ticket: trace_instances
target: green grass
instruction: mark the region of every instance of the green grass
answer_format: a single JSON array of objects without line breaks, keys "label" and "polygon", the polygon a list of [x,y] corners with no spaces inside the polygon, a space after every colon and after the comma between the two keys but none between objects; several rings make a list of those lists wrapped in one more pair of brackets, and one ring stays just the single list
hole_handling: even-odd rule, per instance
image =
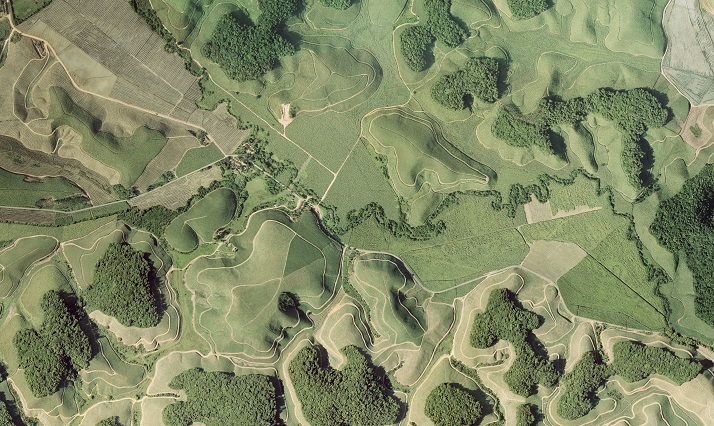
[{"label": "green grass", "polygon": [[528,252],[528,246],[515,228],[523,222],[521,218],[512,219],[507,217],[504,211],[496,212],[491,206],[491,198],[462,194],[457,196],[456,203],[437,216],[435,221],[444,220],[447,229],[440,235],[427,241],[415,241],[404,238],[397,239],[377,225],[374,220],[367,220],[343,237],[348,244],[359,248],[393,253],[406,262],[427,288],[433,291],[443,291],[491,271],[518,264],[523,260]]},{"label": "green grass", "polygon": [[189,252],[196,248],[200,243],[212,241],[214,232],[231,221],[235,213],[237,204],[236,195],[231,189],[220,188],[205,196],[184,213],[174,219],[166,228],[165,235],[168,242],[175,249],[182,252]]},{"label": "green grass", "polygon": [[185,279],[187,288],[193,293],[194,317],[197,332],[205,337],[217,351],[229,353],[245,352],[251,356],[267,356],[275,341],[279,341],[283,329],[301,328],[305,325],[295,312],[279,312],[277,301],[279,296],[284,290],[299,295],[301,309],[319,311],[333,292],[340,265],[341,249],[320,231],[312,214],[303,214],[297,222],[291,223],[283,214],[276,211],[264,211],[253,216],[247,229],[241,234],[231,237],[231,244],[235,249],[234,254],[221,254],[207,258],[199,258],[186,270]]},{"label": "green grass", "polygon": [[17,240],[14,245],[0,252],[0,264],[3,272],[0,276],[0,297],[6,297],[13,293],[18,286],[22,277],[31,266],[37,261],[44,258],[54,252],[57,247],[57,240],[51,237],[43,236],[36,236]]},{"label": "green grass", "polygon": [[380,336],[389,336],[391,342],[405,342],[409,341],[419,345],[422,337],[427,327],[424,309],[422,308],[424,300],[414,300],[415,284],[411,278],[407,278],[399,269],[396,264],[388,259],[360,259],[355,261],[354,272],[351,282],[354,287],[370,306],[370,323],[377,329]]},{"label": "green grass", "polygon": [[573,314],[594,320],[647,330],[662,330],[665,326],[665,317],[639,294],[631,289],[592,257],[588,256],[574,268],[564,275],[557,283],[561,294],[566,305]]},{"label": "green grass", "polygon": [[144,126],[136,128],[131,136],[125,137],[118,137],[113,134],[97,130],[101,127],[101,121],[75,103],[63,89],[54,86],[50,90],[51,97],[50,104],[50,116],[53,128],[65,125],[70,127],[79,133],[82,137],[81,147],[87,154],[106,165],[117,169],[121,174],[121,184],[129,189],[143,172],[146,166],[161,150],[165,145],[167,141],[166,137],[158,131]]},{"label": "green grass", "polygon": [[490,180],[495,178],[495,173],[487,167],[468,157],[453,147],[453,145],[443,138],[437,126],[427,118],[401,110],[396,110],[389,112],[384,112],[366,119],[369,133],[368,139],[377,153],[386,157],[390,180],[398,195],[410,200],[422,194],[424,190],[447,193],[459,190],[488,189]]},{"label": "green grass", "polygon": [[8,172],[0,168],[0,198],[2,205],[21,207],[37,207],[40,200],[47,199],[60,199],[75,196],[84,196],[84,192],[64,177],[47,177],[40,179],[28,177],[21,175]]},{"label": "green grass", "polygon": [[176,176],[180,177],[209,165],[223,158],[224,156],[218,147],[214,144],[203,147],[189,149],[184,155],[181,161],[176,168]]},{"label": "green grass", "polygon": [[16,23],[21,22],[30,17],[51,3],[52,0],[17,0],[12,2],[12,7],[13,13]]}]

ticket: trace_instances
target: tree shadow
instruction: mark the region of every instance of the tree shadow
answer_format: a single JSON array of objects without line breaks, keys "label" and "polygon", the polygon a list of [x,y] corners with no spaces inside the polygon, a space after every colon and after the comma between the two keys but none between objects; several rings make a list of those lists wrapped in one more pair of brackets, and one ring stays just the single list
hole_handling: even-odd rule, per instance
[{"label": "tree shadow", "polygon": [[159,277],[158,272],[151,258],[149,253],[143,253],[143,256],[149,265],[149,270],[148,279],[150,292],[154,300],[159,320],[159,322],[168,308],[168,305],[165,294],[161,291],[161,287],[164,283],[165,277]]},{"label": "tree shadow", "polygon": [[91,353],[91,358],[93,358],[101,352],[101,346],[98,341],[98,339],[101,334],[98,329],[96,324],[90,319],[85,309],[84,302],[79,298],[77,294],[62,291],[58,294],[63,301],[68,310],[78,321],[79,326],[87,337],[90,345]]}]

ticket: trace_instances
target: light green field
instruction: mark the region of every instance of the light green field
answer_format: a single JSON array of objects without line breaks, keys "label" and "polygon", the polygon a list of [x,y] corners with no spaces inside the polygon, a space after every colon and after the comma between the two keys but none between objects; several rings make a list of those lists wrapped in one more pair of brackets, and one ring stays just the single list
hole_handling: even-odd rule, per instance
[{"label": "light green field", "polygon": [[[434,291],[444,291],[465,282],[469,282],[483,274],[520,263],[529,251],[523,238],[516,229],[522,219],[509,219],[503,211],[497,212],[491,207],[489,198],[465,194],[457,196],[456,204],[447,208],[445,212],[437,216],[434,221],[444,220],[447,229],[440,235],[427,241],[414,241],[403,238],[397,239],[371,219],[364,222],[345,236],[345,241],[352,246],[364,249],[393,253],[408,264],[410,268],[428,289]],[[466,286],[463,290],[467,291],[470,287]]]},{"label": "light green field", "polygon": [[561,278],[558,282],[558,287],[566,304],[573,314],[583,317],[605,322],[641,329],[658,331],[665,327],[665,318],[658,310],[639,294],[629,287],[620,279],[598,262],[589,256]]},{"label": "light green field", "polygon": [[215,351],[226,353],[244,353],[252,357],[273,357],[277,342],[283,337],[283,329],[305,326],[295,312],[282,313],[277,310],[277,297],[285,290],[299,295],[301,309],[320,311],[331,298],[335,288],[341,253],[336,244],[321,232],[310,215],[305,215],[293,224],[282,214],[275,211],[265,211],[252,216],[245,232],[230,239],[236,254],[199,258],[187,269],[185,277],[186,286],[193,293],[194,317],[197,332],[205,337]]},{"label": "light green field", "polygon": [[200,243],[211,241],[216,230],[231,221],[236,209],[236,199],[234,191],[224,188],[219,188],[204,197],[184,213],[174,219],[166,229],[166,238],[170,245],[180,252],[189,252],[196,248]]},{"label": "light green field", "polygon": [[[625,293],[635,292],[641,297],[621,299],[622,303],[640,304],[644,300],[654,311],[664,313],[663,300],[655,294],[655,284],[647,279],[647,272],[640,259],[636,244],[627,238],[628,219],[613,214],[607,206],[602,209],[568,217],[525,226],[520,229],[527,240],[556,240],[576,243],[591,256],[593,260],[603,268],[604,279],[615,285],[614,279],[627,288],[618,290]],[[586,309],[597,311],[602,320],[619,324],[622,318],[602,317],[603,308],[592,297],[589,303],[581,298]],[[621,306],[622,312],[638,312],[636,306]],[[592,282],[583,282],[578,278],[582,285],[590,289]],[[653,327],[656,322],[649,320],[646,323]],[[591,264],[586,269],[592,271],[595,267]],[[570,286],[575,285],[571,279]],[[568,297],[564,298],[568,304]],[[605,292],[602,297],[607,297]]]},{"label": "light green field", "polygon": [[58,242],[55,238],[46,236],[36,236],[16,240],[14,244],[0,252],[0,262],[2,273],[0,276],[0,296],[5,298],[11,296],[18,286],[22,277],[32,265],[37,261],[47,257],[57,249]]},{"label": "light green field", "polygon": [[411,293],[417,293],[413,280],[407,278],[395,263],[389,259],[371,258],[361,258],[355,261],[352,284],[359,294],[368,301],[370,308],[370,321],[380,335],[396,343],[404,341],[411,341],[418,345],[427,327],[425,313],[423,307],[424,300],[419,300]]},{"label": "light green field", "polygon": [[89,112],[84,110],[73,101],[63,89],[53,87],[49,90],[51,95],[50,106],[50,117],[54,128],[64,125],[71,127],[82,136],[81,148],[89,155],[105,165],[117,169],[121,174],[121,182],[125,187],[130,188],[143,172],[147,165],[161,150],[165,145],[167,141],[166,137],[158,131],[144,126],[136,128],[131,136],[125,137],[117,137],[113,134],[97,130],[101,122]]},{"label": "light green field", "polygon": [[179,177],[183,176],[191,172],[198,170],[223,158],[224,156],[215,144],[211,144],[204,147],[189,149],[191,150],[186,151],[181,161],[176,168],[176,176]]},{"label": "light green field", "polygon": [[59,199],[74,196],[83,196],[84,192],[79,188],[63,177],[51,177],[40,179],[32,179],[21,175],[10,173],[0,168],[0,199],[3,205],[9,206],[28,207],[36,207],[38,202],[43,199]]}]

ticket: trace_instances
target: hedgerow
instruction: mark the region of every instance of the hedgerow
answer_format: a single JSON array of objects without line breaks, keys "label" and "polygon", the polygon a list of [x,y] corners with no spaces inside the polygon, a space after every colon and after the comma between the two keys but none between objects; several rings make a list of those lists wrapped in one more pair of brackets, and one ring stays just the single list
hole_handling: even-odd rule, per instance
[{"label": "hedgerow", "polygon": [[564,375],[561,381],[563,388],[563,392],[557,403],[557,411],[559,416],[568,420],[574,420],[587,414],[596,405],[596,397],[595,392],[612,373],[611,367],[603,363],[596,352],[586,352],[577,363],[572,371]]},{"label": "hedgerow", "polygon": [[659,348],[645,345],[639,342],[623,341],[614,345],[614,357],[613,364],[614,374],[620,375],[628,381],[633,382],[644,379],[653,374],[665,376],[679,385],[691,380],[701,372],[703,366],[698,361],[679,357],[666,348]]}]

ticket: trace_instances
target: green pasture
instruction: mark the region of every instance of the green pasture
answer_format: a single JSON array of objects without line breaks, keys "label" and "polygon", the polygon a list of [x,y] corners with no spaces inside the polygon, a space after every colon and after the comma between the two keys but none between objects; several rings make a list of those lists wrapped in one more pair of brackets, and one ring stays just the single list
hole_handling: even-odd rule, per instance
[{"label": "green pasture", "polygon": [[37,203],[43,199],[60,199],[73,196],[85,196],[84,192],[64,177],[47,177],[39,179],[12,173],[0,168],[0,199],[3,205],[21,207],[37,207]]},{"label": "green pasture", "polygon": [[53,128],[65,125],[70,127],[79,133],[82,137],[81,147],[89,155],[102,163],[119,170],[121,174],[121,183],[129,189],[143,172],[147,164],[160,152],[167,142],[166,137],[158,131],[144,126],[137,127],[132,135],[127,137],[118,137],[110,133],[100,131],[102,121],[75,103],[65,91],[58,87],[51,87],[50,92],[50,116]]},{"label": "green pasture", "polygon": [[174,219],[166,228],[165,235],[168,243],[177,250],[183,252],[189,252],[196,248],[200,243],[212,241],[214,232],[231,221],[235,213],[237,202],[235,193],[231,189],[220,188],[205,196],[185,212]]},{"label": "green pasture", "polygon": [[396,194],[409,200],[422,197],[426,191],[448,193],[457,191],[490,189],[496,174],[489,168],[465,155],[444,138],[436,124],[424,116],[416,115],[404,110],[396,109],[391,111],[383,111],[365,119],[368,132],[368,140],[376,153],[386,158],[389,177]]},{"label": "green pasture", "polygon": [[372,219],[365,221],[343,237],[348,244],[358,248],[393,253],[406,262],[414,273],[430,291],[444,291],[491,271],[518,264],[524,259],[528,252],[528,247],[516,228],[523,220],[507,218],[505,211],[495,211],[492,207],[490,198],[466,194],[456,195],[456,202],[436,217],[434,221],[444,220],[447,228],[441,235],[426,241],[415,241],[404,238],[395,238]]},{"label": "green pasture", "polygon": [[574,314],[583,317],[633,328],[658,331],[665,327],[665,318],[660,312],[638,293],[630,288],[619,278],[592,257],[588,256],[559,280],[557,284],[564,301],[569,310]]},{"label": "green pasture", "polygon": [[423,307],[424,300],[418,300],[410,294],[414,289],[415,283],[403,273],[395,263],[389,259],[369,258],[355,260],[354,273],[351,279],[351,283],[361,296],[365,298],[370,308],[370,323],[377,329],[380,336],[388,337],[390,341],[397,343],[410,341],[418,345],[427,327],[425,313]]},{"label": "green pasture", "polygon": [[23,284],[18,290],[19,296],[17,300],[17,304],[26,320],[36,329],[39,329],[44,318],[41,303],[42,296],[50,290],[56,290],[72,292],[73,290],[67,277],[52,263],[46,263],[35,267],[27,274]]},{"label": "green pasture", "polygon": [[35,262],[45,258],[54,252],[58,246],[58,242],[54,237],[40,236],[21,238],[16,240],[14,244],[0,252],[0,288],[0,297],[6,298],[12,295],[18,287],[21,280]]},{"label": "green pasture", "polygon": [[46,6],[51,3],[52,0],[18,0],[12,2],[12,9],[13,15],[17,23],[21,22],[30,17],[39,11]]},{"label": "green pasture", "polygon": [[[614,214],[608,206],[603,209],[530,225],[523,226],[521,230],[527,241],[544,240],[556,240],[576,243],[585,251],[613,277],[607,280],[614,285],[624,286],[638,294],[639,298],[626,298],[621,301],[634,304],[628,309],[622,308],[624,312],[636,312],[636,306],[642,299],[655,311],[660,313],[664,312],[663,300],[656,294],[655,283],[648,280],[647,271],[642,263],[635,242],[627,238],[628,219]],[[607,322],[622,324],[619,317],[607,319]],[[629,293],[624,289],[617,290],[609,290]],[[647,324],[656,324],[648,320]],[[620,282],[615,282],[612,278]]]},{"label": "green pasture", "polygon": [[338,245],[322,233],[312,215],[304,214],[294,223],[281,213],[269,210],[252,216],[245,231],[231,238],[230,243],[234,248],[233,253],[199,258],[190,265],[185,274],[186,287],[194,294],[192,298],[196,331],[209,341],[216,351],[228,353],[243,352],[252,356],[269,356],[285,329],[303,326],[303,319],[294,312],[279,312],[277,305],[278,297],[284,290],[299,295],[301,310],[320,311],[333,294],[341,261],[341,251]]},{"label": "green pasture", "polygon": [[189,149],[185,154],[176,168],[176,176],[180,177],[209,165],[223,158],[224,155],[216,145],[212,143],[212,144],[202,147]]}]

